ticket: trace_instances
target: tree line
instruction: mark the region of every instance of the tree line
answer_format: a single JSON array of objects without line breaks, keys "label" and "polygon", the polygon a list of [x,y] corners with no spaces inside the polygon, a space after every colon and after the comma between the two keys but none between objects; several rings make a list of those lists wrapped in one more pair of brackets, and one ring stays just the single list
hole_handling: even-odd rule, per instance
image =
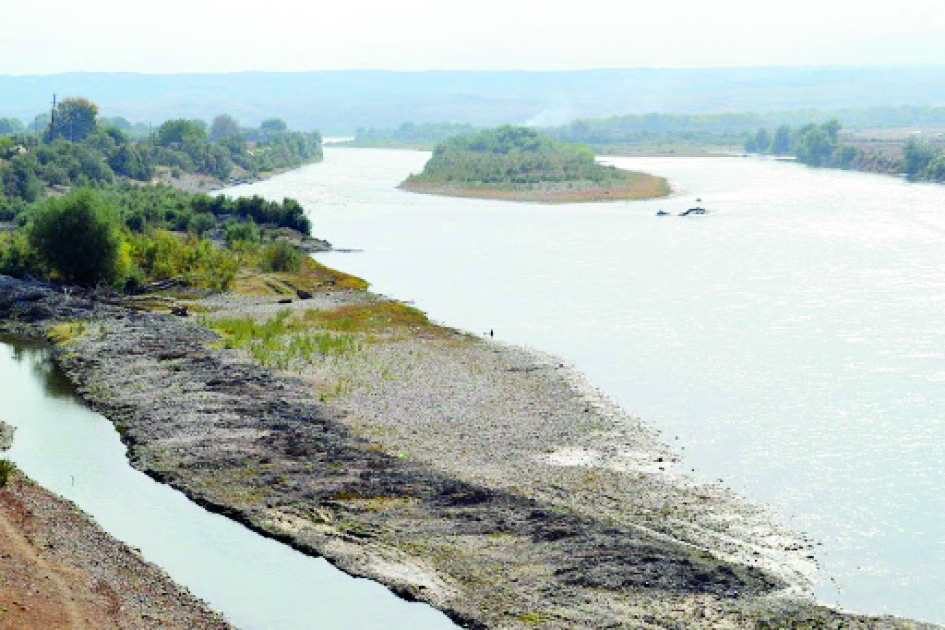
[{"label": "tree line", "polygon": [[42,132],[28,133],[8,119],[0,128],[0,191],[3,197],[18,199],[28,203],[37,200],[49,186],[103,186],[123,177],[145,182],[151,180],[157,167],[167,167],[174,176],[183,173],[205,174],[224,180],[236,173],[252,177],[264,172],[296,166],[322,157],[322,140],[320,134],[290,131],[282,120],[275,118],[264,121],[259,128],[244,128],[228,114],[218,115],[209,126],[204,121],[179,119],[166,121],[144,139],[134,139],[111,119],[98,118],[98,106],[84,98],[70,98],[59,102],[48,117]]},{"label": "tree line", "polygon": [[911,135],[903,145],[901,158],[875,152],[855,146],[843,144],[840,138],[841,123],[836,118],[820,124],[808,124],[796,129],[783,124],[772,133],[765,128],[760,128],[746,140],[744,147],[748,153],[780,155],[794,155],[799,162],[812,166],[870,171],[905,175],[911,180],[945,182],[945,149]]}]

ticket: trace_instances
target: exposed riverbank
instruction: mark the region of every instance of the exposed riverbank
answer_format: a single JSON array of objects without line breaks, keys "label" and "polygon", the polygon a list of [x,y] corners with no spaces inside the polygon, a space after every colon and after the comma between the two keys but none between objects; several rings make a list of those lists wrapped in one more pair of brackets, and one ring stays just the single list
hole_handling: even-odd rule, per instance
[{"label": "exposed riverbank", "polygon": [[[70,503],[45,490],[14,469],[0,493],[0,628],[58,628],[87,629],[111,627],[124,628],[226,629],[233,627],[186,590],[177,585],[159,568],[145,561],[137,551],[109,536],[90,518]],[[0,421],[1,451],[14,432]]]},{"label": "exposed riverbank", "polygon": [[0,313],[5,327],[49,336],[57,342],[57,359],[84,398],[114,423],[128,445],[132,465],[178,488],[198,502],[307,552],[325,556],[345,571],[379,580],[403,596],[427,601],[472,627],[756,627],[760,620],[782,625],[806,621],[867,627],[915,627],[907,622],[854,617],[812,605],[804,596],[812,566],[808,544],[778,526],[765,512],[720,488],[677,477],[669,469],[670,455],[653,432],[603,399],[578,376],[552,358],[483,341],[409,317],[380,317],[398,312],[387,300],[364,292],[314,290],[315,298],[279,305],[276,295],[216,296],[190,305],[209,319],[244,317],[266,322],[284,307],[302,332],[354,335],[352,351],[304,360],[290,357],[277,371],[262,368],[193,320],[128,310],[0,277]]},{"label": "exposed riverbank", "polygon": [[668,196],[671,192],[667,179],[644,173],[628,172],[626,178],[618,182],[577,181],[573,182],[549,182],[537,184],[480,184],[468,182],[458,183],[433,183],[408,180],[401,184],[401,188],[410,192],[448,196],[477,198],[539,203],[572,203],[625,200],[637,200],[650,199]]}]

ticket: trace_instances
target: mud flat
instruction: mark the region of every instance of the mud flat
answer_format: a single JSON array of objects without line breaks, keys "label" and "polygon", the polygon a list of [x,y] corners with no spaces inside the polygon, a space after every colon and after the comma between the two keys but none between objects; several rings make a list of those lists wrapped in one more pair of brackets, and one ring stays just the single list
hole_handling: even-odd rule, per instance
[{"label": "mud flat", "polygon": [[[361,291],[314,292],[313,298],[279,305],[273,296],[219,295],[189,305],[202,321],[128,309],[0,277],[0,319],[6,329],[50,337],[56,344],[57,360],[85,400],[113,422],[127,444],[131,465],[177,488],[197,502],[308,553],[323,556],[348,573],[377,580],[405,598],[429,602],[462,625],[475,628],[932,627],[897,619],[857,617],[813,604],[807,592],[815,567],[810,543],[779,526],[764,510],[717,486],[698,483],[673,473],[672,455],[650,428],[623,413],[567,366],[552,357],[484,341],[433,324],[382,297]],[[346,339],[345,351],[271,356],[207,330],[234,321],[272,322],[279,317],[288,331],[285,348],[301,346],[302,337]]]}]

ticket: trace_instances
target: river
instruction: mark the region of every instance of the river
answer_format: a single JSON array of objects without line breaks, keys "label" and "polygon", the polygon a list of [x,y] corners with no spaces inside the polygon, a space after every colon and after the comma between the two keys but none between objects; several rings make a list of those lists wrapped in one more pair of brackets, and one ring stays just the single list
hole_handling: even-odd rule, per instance
[{"label": "river", "polygon": [[375,629],[382,628],[444,630],[457,627],[441,613],[425,605],[403,601],[375,582],[346,575],[322,559],[310,558],[280,543],[261,536],[224,517],[207,512],[170,487],[156,482],[128,465],[124,448],[111,422],[77,402],[68,383],[54,370],[46,349],[0,337],[0,417],[17,429],[9,456],[21,470],[44,487],[76,503],[113,536],[139,549],[146,559],[162,567],[176,582],[185,586],[243,630]]},{"label": "river", "polygon": [[[409,151],[327,148],[324,162],[227,192],[299,199],[308,210],[317,236],[358,252],[321,254],[321,261],[372,281],[374,290],[414,303],[439,322],[478,333],[493,330],[498,339],[551,352],[569,360],[628,411],[658,428],[683,457],[683,470],[703,480],[717,480],[775,511],[786,523],[818,540],[817,557],[823,572],[816,593],[823,602],[866,613],[886,613],[945,623],[945,284],[945,186],[909,183],[892,177],[805,168],[796,164],[745,158],[614,158],[612,163],[669,177],[676,194],[663,200],[551,206],[415,195],[395,188],[410,172],[419,172],[429,154]],[[705,216],[655,216],[659,208],[677,215],[698,199],[710,210]]]}]

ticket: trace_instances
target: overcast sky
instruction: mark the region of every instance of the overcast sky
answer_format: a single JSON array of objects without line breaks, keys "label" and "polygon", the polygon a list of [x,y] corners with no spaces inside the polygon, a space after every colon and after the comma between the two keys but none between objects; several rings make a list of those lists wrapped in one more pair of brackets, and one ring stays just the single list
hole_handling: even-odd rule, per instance
[{"label": "overcast sky", "polygon": [[151,3],[120,1],[0,0],[0,74],[45,74],[70,71],[128,71],[153,73],[242,71],[247,70],[293,71],[363,68],[406,70],[445,69],[518,69],[541,70],[592,68],[928,64],[945,64],[945,0],[793,0],[769,3],[759,0],[593,0],[561,2],[554,0],[478,0],[464,4],[442,0],[330,0],[326,2],[287,0],[246,1],[167,0]]}]

